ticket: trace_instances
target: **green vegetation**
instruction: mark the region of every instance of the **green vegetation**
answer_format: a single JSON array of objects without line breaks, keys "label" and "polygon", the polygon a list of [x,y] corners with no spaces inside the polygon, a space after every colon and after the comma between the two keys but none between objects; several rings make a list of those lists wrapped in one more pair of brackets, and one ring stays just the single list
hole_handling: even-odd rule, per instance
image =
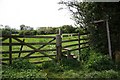
[{"label": "green vegetation", "polygon": [[1,33],[5,35],[14,34],[18,34],[18,31],[16,29],[12,28],[10,28],[7,24],[4,29],[3,27],[2,30],[0,27],[0,35]]},{"label": "green vegetation", "polygon": [[[58,29],[61,28],[63,33],[74,33],[81,32],[81,33],[85,31],[90,32],[89,39],[90,37],[90,46],[91,50],[87,49],[86,50],[82,50],[80,56],[80,61],[74,60],[75,59],[70,59],[62,58],[62,60],[57,62],[50,59],[51,58],[46,58],[30,59],[22,60],[20,59],[14,60],[12,65],[8,66],[3,65],[3,71],[2,69],[3,79],[7,78],[11,79],[16,78],[25,78],[29,79],[36,78],[46,78],[44,79],[51,78],[64,78],[62,79],[69,78],[83,78],[87,79],[92,78],[102,78],[119,79],[120,77],[120,65],[119,63],[115,63],[108,55],[107,37],[106,32],[105,21],[101,23],[93,24],[94,21],[103,20],[109,20],[109,24],[112,47],[112,53],[116,51],[120,52],[120,32],[119,34],[120,29],[120,25],[119,21],[120,15],[120,8],[119,3],[95,3],[97,2],[89,3],[82,3],[77,0],[73,0],[75,1],[67,1],[69,2],[61,1],[60,4],[65,4],[72,13],[73,17],[73,19],[79,27],[76,28],[70,25],[64,25],[58,28],[46,27],[41,27],[36,30],[32,30],[34,29],[30,26],[20,25],[20,31],[19,29],[16,33],[16,30],[12,29],[11,30],[9,26],[4,27],[6,28],[0,30],[4,34],[19,33],[19,35],[43,35],[48,34],[53,35],[57,33],[58,33]],[[51,39],[32,39],[27,38],[24,42],[30,42],[34,41],[39,42],[47,42]],[[46,61],[51,60],[50,62],[46,62],[42,63],[39,65],[32,64],[31,62],[38,61],[45,61],[46,59]],[[45,46],[42,50],[47,49],[54,49],[56,45],[47,45],[49,46]],[[62,43],[63,46],[65,46],[78,43],[77,41],[75,42]],[[76,39],[76,37],[70,37],[65,38],[63,36],[63,40]],[[21,46],[13,46],[12,49],[15,50],[19,50]],[[36,52],[35,54],[32,54],[32,56],[40,56],[43,54],[41,53]],[[8,50],[8,46],[3,46],[2,49],[4,51]],[[23,50],[31,50],[29,47],[25,46],[24,45]],[[7,58],[9,54],[5,54],[1,56],[4,58]],[[57,53],[52,51],[48,53],[45,54],[53,54]],[[71,53],[73,53],[78,56],[78,51],[75,51]],[[13,57],[18,57],[18,54],[13,54]],[[35,45],[36,48],[38,48],[42,45]],[[22,54],[21,57],[23,57],[28,54]],[[19,39],[23,40],[23,37]],[[8,38],[7,40],[4,42],[8,42]],[[13,40],[14,43],[17,40]],[[71,47],[72,49],[77,47]],[[85,41],[80,41],[83,42]]]},{"label": "green vegetation", "polygon": [[12,28],[7,25],[8,26],[4,26],[6,27],[1,29],[0,27],[0,32],[4,35],[12,34],[16,34],[17,36],[17,34],[22,35],[44,35],[48,34],[46,35],[51,34],[58,34],[59,33],[59,29],[63,30],[62,31],[62,33],[65,33],[63,34],[68,33],[73,33],[84,32],[81,30],[79,30],[79,27],[74,27],[71,25],[65,25],[58,27],[60,26],[56,27],[39,27],[35,30],[31,27],[30,26],[20,25],[20,30],[17,30]]},{"label": "green vegetation", "polygon": [[[80,61],[70,59],[66,59],[64,58],[59,62],[53,61],[53,60],[49,62],[45,62],[38,65],[33,64],[30,62],[45,61],[50,60],[50,58],[44,58],[30,59],[26,59],[22,60],[20,59],[14,60],[12,65],[11,66],[7,66],[3,65],[2,68],[2,77],[3,79],[7,78],[11,79],[16,78],[25,78],[29,79],[38,78],[45,78],[43,79],[52,78],[87,78],[120,78],[120,71],[119,64],[114,63],[108,56],[109,55],[104,55],[100,53],[94,52],[96,51],[90,51],[89,49],[85,49],[81,51],[80,57]],[[46,39],[42,38],[38,39],[32,38],[31,39],[27,38],[26,37],[25,42],[34,42],[32,41],[41,42],[47,42],[51,39]],[[67,37],[63,37],[63,41],[64,40],[76,39],[78,37],[74,36],[69,36]],[[55,45],[49,45],[42,49],[51,49],[55,48]],[[79,43],[76,41],[74,42],[63,43],[63,46],[70,45],[70,44],[74,44]],[[13,50],[19,50],[20,48],[20,46],[13,46]],[[43,54],[37,52],[36,53],[31,56],[39,56]],[[8,46],[3,46],[2,49],[4,51],[8,50]],[[23,50],[31,50],[29,47],[25,46],[24,45]],[[78,51],[75,51],[71,52],[78,56]],[[8,54],[6,54],[2,56],[4,57],[2,58],[7,58],[8,56]],[[18,57],[18,54],[13,54],[12,53],[13,57]],[[48,54],[55,54],[55,52],[51,52],[49,53],[45,53]],[[22,57],[23,57],[27,54],[22,53],[21,56]],[[34,45],[36,48],[41,47],[38,45]],[[8,42],[8,39],[4,41],[4,42]],[[13,40],[13,42],[18,42],[15,40]],[[83,36],[81,38],[85,37],[87,36]],[[23,38],[19,38],[22,40],[23,40]],[[70,47],[73,48],[77,48],[75,47]],[[83,42],[85,41],[80,41]]]},{"label": "green vegetation", "polygon": [[[120,70],[118,66],[119,65],[115,63],[106,55],[102,55],[99,53],[95,53],[97,52],[85,50],[84,53],[86,54],[90,53],[89,56],[84,57],[84,55],[82,56],[85,58],[81,59],[83,61],[79,61],[81,62],[75,60],[69,59],[71,60],[64,59],[64,58],[59,62],[52,61],[43,63],[42,64],[38,66],[38,65],[31,64],[28,60],[19,60],[19,59],[14,62],[13,65],[9,66],[3,66],[2,75],[3,73],[3,79],[6,78],[37,78],[46,78],[44,79],[51,78],[82,78],[108,78],[119,79],[120,77]],[[87,57],[89,58],[85,59]]]},{"label": "green vegetation", "polygon": [[[58,3],[64,5],[65,5],[70,12],[71,12],[73,20],[76,22],[76,25],[80,26],[81,29],[80,30],[84,29],[90,32],[91,47],[97,51],[102,53],[104,54],[108,54],[107,50],[108,50],[107,44],[107,40],[106,23],[106,18],[108,21],[110,32],[110,36],[112,48],[112,52],[114,52],[118,50],[119,52],[120,50],[120,26],[119,28],[120,24],[119,22],[120,20],[120,8],[119,4],[120,2],[110,2],[112,3],[106,2],[99,2],[101,3],[95,2],[82,2],[79,0],[73,0],[69,1],[65,0],[66,1],[62,0],[62,1]],[[94,23],[95,22],[100,20],[104,20],[104,22]],[[82,1],[86,1],[88,0],[84,0]]]}]

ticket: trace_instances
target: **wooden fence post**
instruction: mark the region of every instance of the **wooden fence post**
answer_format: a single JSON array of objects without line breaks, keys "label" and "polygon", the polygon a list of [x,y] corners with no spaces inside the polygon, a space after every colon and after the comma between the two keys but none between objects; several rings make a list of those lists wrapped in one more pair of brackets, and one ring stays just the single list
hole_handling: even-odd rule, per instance
[{"label": "wooden fence post", "polygon": [[9,41],[9,65],[13,64],[12,63],[12,36],[10,34]]},{"label": "wooden fence post", "polygon": [[112,59],[112,55],[111,46],[110,33],[108,21],[108,19],[106,19],[106,25],[107,33],[108,45],[108,49],[110,58]]},{"label": "wooden fence post", "polygon": [[56,48],[57,56],[56,57],[58,61],[61,59],[62,53],[62,40],[61,35],[56,35]]},{"label": "wooden fence post", "polygon": [[80,31],[78,34],[78,42],[79,46],[78,44],[79,50],[79,54],[78,59],[80,62],[80,52],[81,54],[80,45]]},{"label": "wooden fence post", "polygon": [[62,35],[62,31],[59,27],[59,35]]}]

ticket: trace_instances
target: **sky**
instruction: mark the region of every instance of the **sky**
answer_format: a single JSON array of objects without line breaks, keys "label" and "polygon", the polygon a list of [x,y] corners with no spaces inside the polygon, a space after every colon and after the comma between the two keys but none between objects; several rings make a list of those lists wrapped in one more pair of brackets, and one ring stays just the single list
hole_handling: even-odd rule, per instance
[{"label": "sky", "polygon": [[38,27],[46,27],[50,26],[49,27],[53,26],[54,27],[58,27],[64,25],[74,25],[74,21],[70,19],[70,14],[67,9],[58,10],[58,9],[63,6],[58,4],[58,2],[61,0],[0,0],[0,25],[2,24],[3,26],[8,25],[12,28],[20,29],[19,25],[20,26],[21,24],[25,24],[24,25],[33,27],[35,29]]}]

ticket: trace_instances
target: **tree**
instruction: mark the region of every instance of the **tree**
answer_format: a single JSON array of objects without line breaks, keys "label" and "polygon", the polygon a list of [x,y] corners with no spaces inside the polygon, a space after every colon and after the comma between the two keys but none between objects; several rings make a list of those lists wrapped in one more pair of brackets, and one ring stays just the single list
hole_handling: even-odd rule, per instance
[{"label": "tree", "polygon": [[5,30],[9,30],[10,32],[11,29],[9,25],[5,25]]},{"label": "tree", "polygon": [[92,47],[96,48],[98,52],[99,51],[104,53],[108,53],[107,44],[106,30],[105,23],[94,24],[90,24],[94,21],[97,20],[101,20],[101,19],[103,20],[108,19],[109,21],[110,32],[111,36],[112,48],[112,52],[117,51],[115,50],[119,50],[120,52],[120,35],[119,30],[120,32],[120,26],[119,28],[120,24],[119,22],[120,16],[120,8],[119,4],[120,2],[116,2],[112,3],[104,2],[106,3],[102,2],[98,3],[94,2],[80,2],[77,0],[74,0],[70,1],[62,1],[58,4],[61,4],[66,5],[68,9],[72,14],[72,18],[76,23],[76,24],[80,26],[82,30],[83,29],[88,31],[92,34],[90,35]]},{"label": "tree", "polygon": [[61,29],[63,33],[71,33],[75,32],[75,28],[71,25],[65,25],[61,26]]},{"label": "tree", "polygon": [[20,30],[24,30],[25,29],[25,25],[23,24],[21,25],[20,26]]},{"label": "tree", "polygon": [[34,28],[29,26],[25,26],[23,23],[21,26],[20,24],[20,30],[34,30]]},{"label": "tree", "polygon": [[11,28],[9,25],[5,25],[5,28],[2,28],[0,31],[0,33],[1,31],[3,35],[8,35],[13,34],[17,34],[18,32],[15,28]]},{"label": "tree", "polygon": [[35,31],[33,27],[27,26],[26,27],[23,23],[21,26],[20,24],[20,28],[19,35],[36,35],[37,32]]}]

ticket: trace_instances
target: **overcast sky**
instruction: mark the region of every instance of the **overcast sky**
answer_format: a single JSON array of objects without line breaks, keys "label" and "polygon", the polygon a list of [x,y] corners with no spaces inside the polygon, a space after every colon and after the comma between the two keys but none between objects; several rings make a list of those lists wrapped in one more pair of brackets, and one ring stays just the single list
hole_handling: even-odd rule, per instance
[{"label": "overcast sky", "polygon": [[19,27],[21,24],[25,24],[26,26],[30,26],[35,28],[39,27],[50,26],[61,26],[65,24],[73,25],[74,24],[72,20],[70,19],[70,15],[68,11],[64,9],[65,10],[58,10],[61,6],[58,4],[57,3],[61,0],[0,0],[0,24],[5,25],[3,26],[7,25],[11,26],[10,27],[19,29]]}]

